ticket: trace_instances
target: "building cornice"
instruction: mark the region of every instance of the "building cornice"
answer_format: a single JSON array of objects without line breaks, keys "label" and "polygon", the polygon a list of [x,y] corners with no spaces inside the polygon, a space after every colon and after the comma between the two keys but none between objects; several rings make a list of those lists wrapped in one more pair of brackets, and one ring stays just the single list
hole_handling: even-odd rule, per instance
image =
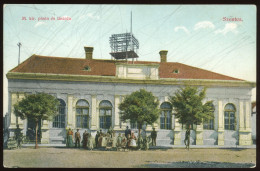
[{"label": "building cornice", "polygon": [[43,80],[64,81],[86,82],[97,82],[118,83],[139,84],[145,84],[166,85],[191,85],[195,86],[222,87],[245,87],[252,88],[256,87],[256,82],[229,80],[220,80],[198,79],[183,79],[165,78],[161,78],[157,80],[151,79],[130,79],[120,78],[113,76],[107,76],[85,75],[80,75],[58,74],[54,74],[32,73],[26,73],[12,72],[8,72],[6,75],[9,80],[12,79],[36,80]]}]

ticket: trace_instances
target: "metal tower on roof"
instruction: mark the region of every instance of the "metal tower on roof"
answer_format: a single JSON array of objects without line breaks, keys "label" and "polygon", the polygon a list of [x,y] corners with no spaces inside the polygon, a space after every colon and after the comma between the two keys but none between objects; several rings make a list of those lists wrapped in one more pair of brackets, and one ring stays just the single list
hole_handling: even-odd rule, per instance
[{"label": "metal tower on roof", "polygon": [[115,58],[116,60],[121,59],[135,58],[136,58],[140,57],[137,54],[137,49],[139,49],[139,43],[137,39],[134,36],[132,32],[132,11],[131,13],[131,22],[130,33],[114,34],[111,36],[109,40],[111,49],[111,56]]}]

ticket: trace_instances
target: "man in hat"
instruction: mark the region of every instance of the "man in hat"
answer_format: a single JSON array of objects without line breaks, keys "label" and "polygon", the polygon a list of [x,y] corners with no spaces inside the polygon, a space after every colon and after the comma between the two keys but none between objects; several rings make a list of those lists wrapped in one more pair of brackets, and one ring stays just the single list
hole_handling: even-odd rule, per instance
[{"label": "man in hat", "polygon": [[80,133],[78,128],[77,131],[75,134],[75,147],[79,146],[77,147],[80,148],[80,140],[81,138]]},{"label": "man in hat", "polygon": [[125,137],[128,137],[129,134],[131,137],[131,131],[127,125],[125,132]]},{"label": "man in hat", "polygon": [[125,137],[127,138],[127,142],[128,142],[126,146],[128,149],[128,146],[130,143],[131,131],[127,125],[125,132]]},{"label": "man in hat", "polygon": [[153,128],[153,131],[151,133],[152,142],[152,146],[156,145],[155,146],[156,146],[157,131],[156,133],[155,128]]}]

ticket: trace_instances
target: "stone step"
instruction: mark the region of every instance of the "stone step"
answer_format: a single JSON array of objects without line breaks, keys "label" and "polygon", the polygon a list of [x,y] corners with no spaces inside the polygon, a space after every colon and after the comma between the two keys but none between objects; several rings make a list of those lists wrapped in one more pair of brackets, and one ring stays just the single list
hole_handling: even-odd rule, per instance
[{"label": "stone step", "polygon": [[50,143],[53,144],[65,144],[66,142],[65,138],[61,137],[51,137],[50,139]]},{"label": "stone step", "polygon": [[172,145],[173,145],[173,140],[171,139],[156,139],[156,145],[159,146]]}]

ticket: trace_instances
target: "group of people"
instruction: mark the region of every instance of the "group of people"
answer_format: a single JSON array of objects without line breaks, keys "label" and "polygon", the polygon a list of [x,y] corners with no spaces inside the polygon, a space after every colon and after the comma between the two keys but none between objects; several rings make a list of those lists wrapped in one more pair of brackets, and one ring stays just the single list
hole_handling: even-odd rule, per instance
[{"label": "group of people", "polygon": [[[78,128],[74,135],[73,134],[73,130],[69,129],[67,133],[67,141],[66,143],[67,147],[71,147],[80,148],[80,143],[82,143],[82,147],[86,149],[92,150],[94,147],[97,148],[104,148],[107,150],[133,149],[143,149],[147,150],[149,149],[149,145],[151,142],[151,138],[152,140],[152,145],[156,145],[156,138],[157,134],[155,130],[151,133],[151,136],[147,136],[146,134],[141,135],[137,138],[134,133],[134,132],[130,130],[127,125],[127,129],[125,130],[125,134],[123,134],[119,133],[117,137],[116,136],[115,132],[110,126],[110,128],[107,132],[107,133],[102,132],[102,130],[98,131],[94,139],[93,137],[92,137],[90,132],[85,131],[82,136],[82,139]],[[73,138],[75,142],[75,146],[73,143]]]}]

